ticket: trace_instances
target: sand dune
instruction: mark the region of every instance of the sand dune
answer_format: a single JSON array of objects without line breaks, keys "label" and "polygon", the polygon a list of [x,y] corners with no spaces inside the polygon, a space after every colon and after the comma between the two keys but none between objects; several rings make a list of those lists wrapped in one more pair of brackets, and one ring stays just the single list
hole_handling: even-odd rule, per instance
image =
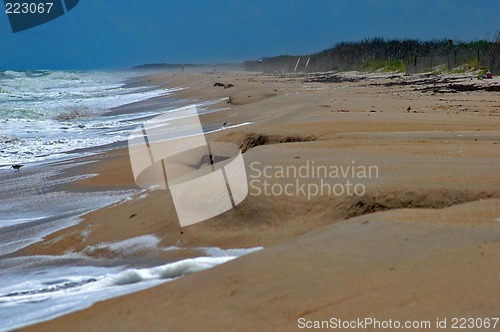
[{"label": "sand dune", "polygon": [[[495,282],[499,264],[500,216],[500,95],[485,91],[446,93],[421,92],[424,83],[388,85],[384,83],[418,79],[371,75],[354,82],[332,83],[306,82],[307,76],[279,77],[243,73],[168,74],[148,78],[152,82],[170,81],[168,86],[190,86],[176,94],[182,98],[220,101],[210,107],[226,109],[201,116],[203,124],[212,126],[250,122],[254,124],[209,134],[208,141],[231,141],[242,148],[249,177],[258,173],[257,169],[267,166],[271,169],[284,165],[300,167],[312,162],[317,166],[377,166],[378,176],[359,180],[367,191],[362,196],[332,195],[263,195],[259,186],[251,187],[248,198],[236,208],[210,220],[183,229],[179,225],[169,191],[153,191],[126,202],[87,214],[80,224],[50,235],[44,241],[19,251],[18,255],[62,254],[68,251],[83,251],[87,247],[150,234],[158,235],[162,246],[179,245],[187,249],[176,258],[193,255],[188,249],[199,246],[240,247],[265,246],[264,250],[212,269],[144,291],[99,303],[86,310],[31,327],[25,330],[108,331],[112,330],[183,331],[256,331],[288,331],[297,329],[299,317],[309,321],[337,318],[344,320],[368,317],[398,320],[428,320],[434,323],[438,317],[498,317],[500,293]],[[99,156],[98,177],[80,181],[76,186],[90,190],[108,187],[131,187],[133,182],[127,150],[119,150]],[[271,177],[268,184],[284,185],[295,179]],[[232,83],[232,88],[213,87],[215,82]],[[325,178],[325,184],[334,186],[339,178]],[[164,258],[167,253],[159,251],[146,254]],[[318,178],[303,179],[305,184],[316,183]],[[105,257],[113,253],[99,252]]]}]

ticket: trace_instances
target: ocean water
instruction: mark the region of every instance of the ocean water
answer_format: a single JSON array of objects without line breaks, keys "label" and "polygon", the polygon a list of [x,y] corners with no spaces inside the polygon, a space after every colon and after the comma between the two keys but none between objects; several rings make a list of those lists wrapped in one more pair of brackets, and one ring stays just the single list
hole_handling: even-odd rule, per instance
[{"label": "ocean water", "polygon": [[[180,104],[188,102],[173,98],[172,93],[175,89],[165,89],[157,85],[132,84],[147,72],[122,71],[2,71],[0,75],[0,257],[39,240],[44,236],[54,231],[77,223],[79,215],[114,203],[137,193],[138,189],[92,193],[68,191],[60,188],[64,185],[95,174],[66,175],[72,168],[83,163],[65,162],[70,159],[105,150],[113,143],[125,145],[129,132],[145,118],[174,109]],[[134,104],[150,102],[151,106],[141,108],[138,112],[111,112],[121,106]],[[17,163],[25,165],[19,172],[15,172],[10,166]],[[152,100],[161,100],[155,104]]]},{"label": "ocean water", "polygon": [[137,120],[145,116],[157,114],[173,106],[166,103],[166,108],[131,114],[118,114],[110,116],[105,113],[120,106],[142,101],[161,96],[167,96],[177,89],[162,89],[158,86],[140,87],[126,84],[127,80],[145,73],[129,71],[92,71],[84,72],[62,71],[5,71],[0,73],[0,166],[16,163],[25,163],[57,158],[63,154],[74,150],[99,146],[124,141],[131,128],[137,124]]},{"label": "ocean water", "polygon": [[[261,248],[224,250],[216,248],[199,248],[200,257],[177,261],[137,260],[137,251],[179,250],[183,248],[159,248],[159,240],[151,235],[121,241],[117,243],[104,243],[95,248],[88,248],[80,253],[68,253],[62,256],[37,256],[21,257],[12,255],[17,250],[39,241],[46,235],[79,222],[84,213],[123,201],[147,197],[150,190],[135,188],[91,192],[68,190],[68,184],[97,174],[74,174],[73,168],[86,164],[91,171],[93,161],[75,161],[74,158],[103,151],[120,144],[124,147],[131,131],[146,119],[195,103],[200,113],[220,111],[208,106],[219,101],[202,102],[176,99],[172,92],[188,87],[167,89],[159,85],[139,85],[136,78],[147,73],[130,71],[0,71],[0,332],[42,321],[85,308],[98,301],[147,288],[224,263]],[[103,249],[117,254],[113,259],[92,257],[92,250]],[[26,165],[16,173],[10,166],[18,163]],[[216,126],[203,129],[207,132],[227,129]]]},{"label": "ocean water", "polygon": [[[234,259],[261,249],[257,248],[224,250],[217,248],[199,248],[202,256],[152,266],[132,267],[126,260],[107,261],[99,260],[86,256],[85,252],[60,256],[46,256],[13,258],[0,261],[0,324],[0,332],[57,317],[73,311],[87,308],[96,302],[148,288],[228,262]],[[173,251],[181,249],[176,247],[158,248],[159,239],[152,236],[142,236],[117,243],[100,245],[100,249],[106,248],[117,254],[130,255],[132,251],[156,250]]]}]

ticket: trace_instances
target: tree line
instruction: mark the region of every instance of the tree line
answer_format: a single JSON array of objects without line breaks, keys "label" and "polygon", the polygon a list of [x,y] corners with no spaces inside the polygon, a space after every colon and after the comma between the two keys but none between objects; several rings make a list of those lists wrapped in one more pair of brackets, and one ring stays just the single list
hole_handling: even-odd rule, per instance
[{"label": "tree line", "polygon": [[248,61],[244,63],[246,70],[279,73],[304,72],[341,71],[357,70],[376,71],[395,71],[411,73],[430,71],[489,70],[495,73],[500,73],[500,31],[496,35],[493,41],[482,40],[465,42],[461,41],[454,41],[449,39],[424,41],[412,39],[400,40],[396,39],[388,40],[380,38],[367,39],[356,42],[340,42],[333,47],[311,55],[293,56],[281,56],[264,58],[257,61]]}]

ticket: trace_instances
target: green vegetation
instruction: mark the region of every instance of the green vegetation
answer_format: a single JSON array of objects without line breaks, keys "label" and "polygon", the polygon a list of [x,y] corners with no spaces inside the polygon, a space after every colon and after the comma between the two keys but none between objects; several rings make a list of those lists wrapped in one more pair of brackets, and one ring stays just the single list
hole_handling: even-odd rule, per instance
[{"label": "green vegetation", "polygon": [[487,71],[484,66],[481,65],[477,59],[472,59],[467,63],[451,70],[449,72],[453,74],[459,74],[469,72],[478,72],[482,73]]},{"label": "green vegetation", "polygon": [[380,38],[368,39],[357,42],[346,42],[338,43],[334,47],[311,55],[301,56],[284,56],[265,58],[258,61],[248,61],[244,63],[247,70],[270,72],[293,72],[298,61],[297,71],[302,72],[338,71],[358,70],[362,71],[405,72],[411,73],[424,72],[461,72],[488,69],[495,73],[500,72],[500,38],[494,42],[482,41],[463,42],[445,39],[441,40],[422,41],[409,39],[405,40],[385,40]]},{"label": "green vegetation", "polygon": [[377,71],[386,72],[406,72],[407,67],[405,62],[401,60],[393,60],[387,61],[379,59],[373,59],[369,60],[362,65],[361,70],[369,72]]}]

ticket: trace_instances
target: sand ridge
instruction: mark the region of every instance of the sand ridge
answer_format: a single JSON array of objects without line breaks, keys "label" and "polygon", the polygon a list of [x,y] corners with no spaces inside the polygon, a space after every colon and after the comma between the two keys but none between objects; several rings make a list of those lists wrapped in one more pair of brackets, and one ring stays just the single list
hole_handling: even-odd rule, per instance
[{"label": "sand ridge", "polygon": [[[497,314],[499,293],[494,282],[498,270],[500,201],[500,95],[488,91],[430,92],[421,88],[437,83],[418,81],[426,78],[348,73],[343,83],[311,82],[311,76],[278,76],[235,72],[231,73],[168,73],[149,77],[150,82],[190,88],[176,92],[178,97],[196,100],[221,100],[211,107],[225,110],[200,116],[204,125],[237,124],[249,121],[251,125],[216,132],[207,136],[208,141],[230,141],[242,147],[248,174],[252,175],[251,163],[267,166],[294,165],[299,167],[312,160],[318,165],[377,165],[379,177],[363,180],[367,193],[360,197],[315,196],[309,199],[303,196],[254,195],[255,190],[236,208],[208,221],[185,228],[179,226],[169,191],[153,191],[142,197],[87,214],[82,223],[48,236],[44,241],[21,250],[17,255],[58,254],[147,234],[159,236],[162,246],[179,245],[187,248],[182,257],[193,255],[189,248],[200,246],[247,247],[262,245],[265,249],[227,264],[141,292],[102,302],[86,310],[28,328],[34,330],[115,330],[222,331],[237,325],[241,331],[269,330],[284,331],[296,330],[298,318],[328,319],[333,315],[346,319],[371,315],[381,318],[406,319],[430,319],[466,315],[484,316]],[[99,157],[98,177],[75,184],[82,187],[131,186],[132,180],[127,150],[120,150]],[[484,84],[464,77],[459,84]],[[269,179],[270,183],[282,184],[291,181],[286,179]],[[229,88],[213,86],[217,82],[234,85]],[[150,252],[153,257],[164,257],[162,252]],[[333,184],[339,179],[325,179]]]}]

